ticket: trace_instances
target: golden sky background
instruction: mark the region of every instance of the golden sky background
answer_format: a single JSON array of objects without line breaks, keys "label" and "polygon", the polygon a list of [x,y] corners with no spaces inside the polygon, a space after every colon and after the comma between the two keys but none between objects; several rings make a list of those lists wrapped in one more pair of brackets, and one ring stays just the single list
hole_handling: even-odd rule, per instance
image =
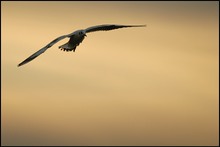
[{"label": "golden sky background", "polygon": [[[1,133],[2,145],[219,145],[218,106],[219,70],[219,18],[219,2],[151,2],[1,2],[1,42],[1,68],[2,116]],[[83,42],[77,47],[76,52],[62,52],[57,47],[69,40],[65,39],[56,44],[34,60],[23,66],[17,67],[19,63],[57,37],[81,29],[100,24],[147,24],[146,28],[127,28],[104,32],[89,33]]]}]

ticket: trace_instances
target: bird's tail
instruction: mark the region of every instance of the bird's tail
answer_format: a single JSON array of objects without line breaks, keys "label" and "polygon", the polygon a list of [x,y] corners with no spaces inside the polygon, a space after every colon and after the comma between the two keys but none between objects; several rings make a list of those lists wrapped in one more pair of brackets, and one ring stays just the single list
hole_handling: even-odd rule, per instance
[{"label": "bird's tail", "polygon": [[59,45],[59,49],[63,50],[64,51],[68,51],[66,52],[71,51],[75,52],[76,46],[72,46],[68,43],[66,43],[64,44],[60,46]]}]

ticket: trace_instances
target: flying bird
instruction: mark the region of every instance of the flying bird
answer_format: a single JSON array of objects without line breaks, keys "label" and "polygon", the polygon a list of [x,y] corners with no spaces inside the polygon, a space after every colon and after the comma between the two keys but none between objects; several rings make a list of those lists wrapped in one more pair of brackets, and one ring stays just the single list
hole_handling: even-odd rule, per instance
[{"label": "flying bird", "polygon": [[23,61],[19,64],[18,63],[18,67],[23,65],[31,61],[37,57],[41,54],[43,53],[49,48],[59,41],[65,38],[70,38],[68,42],[58,47],[62,50],[65,51],[71,51],[75,52],[76,47],[83,41],[87,33],[98,31],[107,31],[121,28],[132,27],[144,27],[147,25],[123,25],[107,24],[103,24],[105,25],[100,25],[94,26],[84,29],[75,31],[69,34],[65,35],[63,35],[55,39],[45,46],[39,50]]}]

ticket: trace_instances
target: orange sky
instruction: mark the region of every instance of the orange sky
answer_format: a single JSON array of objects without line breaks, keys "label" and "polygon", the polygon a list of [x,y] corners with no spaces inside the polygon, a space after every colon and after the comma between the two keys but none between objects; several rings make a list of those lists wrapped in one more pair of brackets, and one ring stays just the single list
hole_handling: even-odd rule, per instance
[{"label": "orange sky", "polygon": [[[218,145],[219,141],[218,111],[219,81],[218,72],[219,50],[219,2],[154,2],[149,2],[1,2],[2,24],[1,64],[2,120],[2,145],[149,145]],[[96,32],[88,34],[83,43],[78,46],[75,52],[62,52],[57,47],[64,44],[68,39],[60,41],[37,58],[25,65],[18,68],[16,65],[57,37],[81,29],[100,24],[147,24],[147,28],[127,28],[104,32]]]}]

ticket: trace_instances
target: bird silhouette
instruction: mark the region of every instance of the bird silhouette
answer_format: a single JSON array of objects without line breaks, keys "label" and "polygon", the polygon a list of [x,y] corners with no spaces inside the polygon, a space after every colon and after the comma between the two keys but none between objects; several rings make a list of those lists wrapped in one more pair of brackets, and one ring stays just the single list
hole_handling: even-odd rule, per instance
[{"label": "bird silhouette", "polygon": [[19,62],[18,67],[23,65],[31,61],[47,50],[49,48],[59,41],[65,38],[70,38],[68,42],[58,47],[62,50],[65,51],[71,51],[75,52],[76,47],[83,41],[87,33],[98,31],[107,31],[121,28],[132,27],[144,27],[147,25],[125,25],[107,24],[103,24],[105,25],[100,25],[94,26],[84,29],[75,31],[69,34],[65,35],[63,35],[55,39],[45,46],[36,52],[20,63]]}]

